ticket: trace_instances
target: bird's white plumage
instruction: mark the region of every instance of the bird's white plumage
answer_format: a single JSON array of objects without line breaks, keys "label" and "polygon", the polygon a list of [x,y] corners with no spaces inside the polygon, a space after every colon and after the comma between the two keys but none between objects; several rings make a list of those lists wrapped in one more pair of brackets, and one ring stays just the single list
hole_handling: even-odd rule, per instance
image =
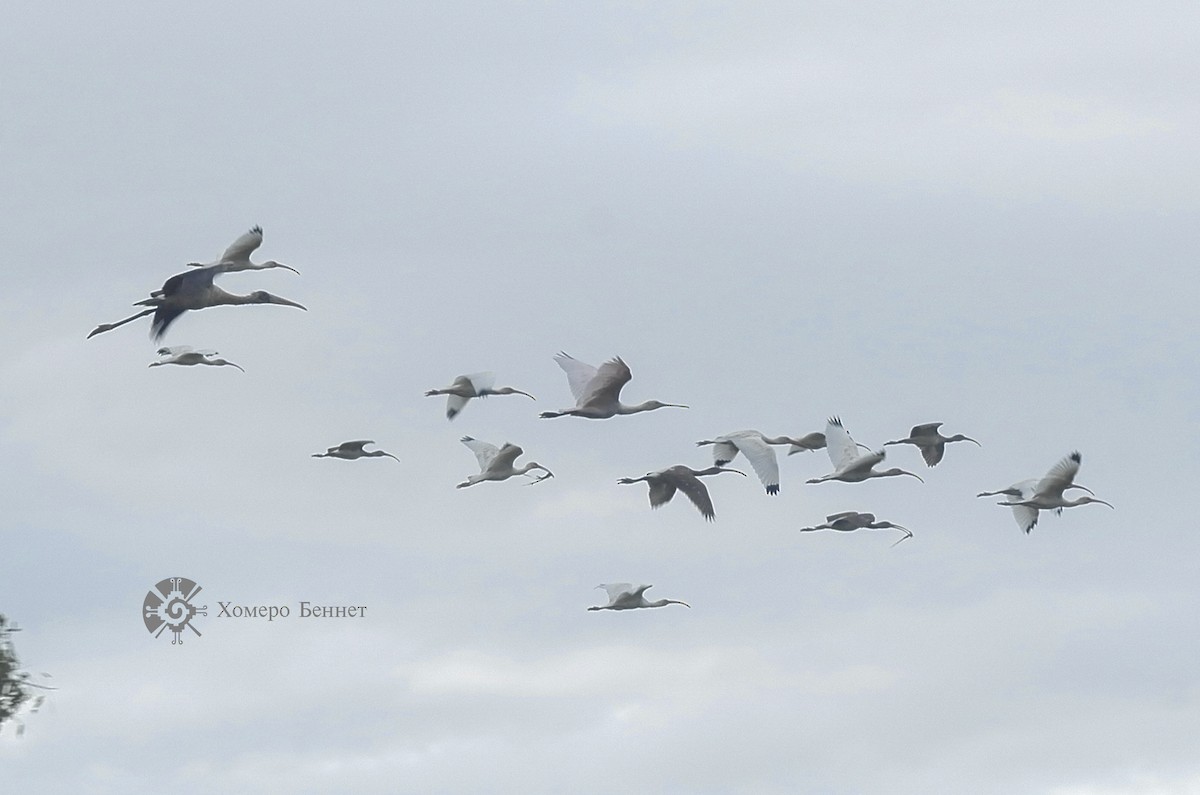
[{"label": "bird's white plumage", "polygon": [[253,251],[260,247],[263,241],[263,235],[261,227],[255,227],[240,236],[223,251],[217,262],[235,262],[247,260]]},{"label": "bird's white plumage", "polygon": [[862,455],[859,447],[838,418],[831,418],[827,423],[825,434],[827,452],[835,471],[846,471]]},{"label": "bird's white plumage", "polygon": [[756,430],[742,430],[717,437],[713,441],[713,451],[714,463],[718,465],[731,461],[740,453],[745,456],[769,494],[777,493],[779,489],[779,473],[777,457],[773,448],[767,443],[763,434]]},{"label": "bird's white plumage", "polygon": [[464,436],[460,441],[465,445],[475,454],[481,471],[488,470],[493,461],[497,458],[500,448],[493,444],[479,440],[469,436]]},{"label": "bird's white plumage", "polygon": [[589,392],[589,386],[596,377],[598,372],[597,368],[572,357],[564,352],[560,352],[553,358],[564,371],[568,379],[569,387],[577,403],[581,403]]},{"label": "bird's white plumage", "polygon": [[[1035,495],[1046,497],[1050,496],[1061,498],[1065,489],[1071,486],[1080,467],[1081,459],[1077,452],[1065,457],[1055,464],[1035,486]],[[1031,495],[1021,497],[1029,500]]]}]

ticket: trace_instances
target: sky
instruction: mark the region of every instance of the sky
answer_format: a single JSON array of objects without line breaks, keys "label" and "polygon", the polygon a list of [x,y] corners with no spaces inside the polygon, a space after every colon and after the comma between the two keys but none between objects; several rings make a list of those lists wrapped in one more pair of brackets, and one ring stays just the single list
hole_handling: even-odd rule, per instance
[{"label": "sky", "polygon": [[[618,787],[665,793],[1198,793],[1200,540],[1182,498],[1200,475],[1200,344],[1194,332],[1200,54],[1194,3],[597,2],[215,3],[179,7],[143,2],[11,4],[0,32],[0,251],[0,443],[3,492],[0,611],[23,629],[13,638],[24,667],[57,685],[40,711],[0,730],[0,782],[29,793],[609,792]],[[717,519],[710,525],[681,497],[652,512],[643,486],[615,482],[668,466],[712,463],[697,441],[744,428],[800,437],[835,416],[873,449],[926,421],[972,437],[930,470],[913,447],[888,447],[887,462],[924,477],[806,485],[833,468],[823,450],[780,458],[782,492],[768,497],[754,477],[709,479]],[[208,262],[254,224],[266,238],[256,256],[299,269],[224,274],[217,283],[233,293],[265,289],[308,307],[223,307],[184,314],[163,342],[212,349],[243,367],[157,367],[146,319],[86,340],[190,262]],[[1114,506],[1080,505],[1021,533],[1008,510],[974,494],[1038,476],[1075,449],[1083,455],[1078,480]],[[621,397],[689,405],[600,421],[536,416],[573,405],[556,352],[597,365],[619,354],[634,374]],[[198,582],[206,611],[177,645],[148,633],[138,611],[154,583],[178,575]],[[556,476],[530,488],[518,480],[454,489],[477,465],[461,436],[518,444]],[[453,423],[424,391],[480,370],[532,395],[473,400]],[[689,608],[587,612],[606,600],[597,583],[653,583],[646,597],[685,600]],[[897,547],[895,531],[798,532],[844,510],[868,511],[914,532]],[[398,457],[343,461],[310,457],[347,439],[370,439]],[[287,619],[221,618],[218,604],[289,606]],[[367,607],[357,618],[300,618],[299,603]]]}]

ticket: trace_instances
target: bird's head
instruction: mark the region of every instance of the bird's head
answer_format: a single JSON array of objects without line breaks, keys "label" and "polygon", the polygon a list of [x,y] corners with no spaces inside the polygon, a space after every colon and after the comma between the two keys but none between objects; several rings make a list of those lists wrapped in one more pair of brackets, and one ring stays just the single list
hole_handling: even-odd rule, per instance
[{"label": "bird's head", "polygon": [[550,470],[536,462],[529,462],[526,467],[527,470],[538,469],[542,470],[545,474],[534,478],[528,485],[532,485],[553,477],[554,477],[553,473]]},{"label": "bird's head", "polygon": [[883,472],[881,476],[894,476],[905,475],[915,477],[924,484],[924,480],[918,475],[914,473],[897,468],[893,468]]},{"label": "bird's head", "polygon": [[274,304],[299,308],[306,311],[306,307],[296,302],[277,296],[265,291],[259,290],[250,294],[247,303],[270,304]]},{"label": "bird's head", "polygon": [[650,400],[643,404],[643,407],[647,410],[653,410],[665,407],[689,408],[689,406],[678,404],[665,403],[657,400]]},{"label": "bird's head", "polygon": [[299,275],[300,272],[294,268],[285,264],[271,260],[261,263],[259,269],[281,268],[289,270]]}]

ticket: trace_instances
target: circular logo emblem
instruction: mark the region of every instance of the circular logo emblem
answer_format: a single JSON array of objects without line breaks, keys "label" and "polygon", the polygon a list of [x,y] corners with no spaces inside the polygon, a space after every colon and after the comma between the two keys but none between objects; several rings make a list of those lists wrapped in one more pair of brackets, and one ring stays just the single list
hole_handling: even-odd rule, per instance
[{"label": "circular logo emblem", "polygon": [[207,605],[195,606],[192,601],[202,588],[194,581],[181,577],[173,577],[158,582],[153,589],[147,592],[143,604],[143,620],[148,631],[157,638],[166,630],[170,630],[174,635],[172,646],[183,642],[181,635],[185,627],[190,628],[198,637],[202,635],[191,622],[196,615],[207,615]]}]

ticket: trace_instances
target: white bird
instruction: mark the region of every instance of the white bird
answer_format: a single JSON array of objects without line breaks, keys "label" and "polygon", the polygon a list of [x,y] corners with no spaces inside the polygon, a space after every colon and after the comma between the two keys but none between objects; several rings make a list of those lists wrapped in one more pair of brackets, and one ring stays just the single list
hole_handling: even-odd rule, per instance
[{"label": "white bird", "polygon": [[[744,430],[722,435],[710,440],[696,441],[697,446],[712,445],[715,466],[721,466],[730,462],[740,453],[745,455],[764,486],[768,495],[776,495],[779,491],[779,473],[776,453],[770,445],[800,445],[804,441],[784,436],[770,438],[756,430]],[[822,434],[822,445],[825,440]]]},{"label": "white bird", "polygon": [[680,404],[664,403],[654,400],[631,406],[619,402],[620,389],[631,379],[631,371],[620,356],[605,363],[598,369],[561,352],[554,358],[567,375],[571,390],[577,402],[575,407],[556,412],[546,411],[539,415],[543,418],[551,418],[569,415],[593,419],[601,419],[653,410],[665,407],[688,407]]},{"label": "white bird", "polygon": [[218,259],[211,263],[189,263],[189,267],[215,267],[220,272],[233,272],[249,270],[261,270],[275,268],[283,268],[299,274],[298,270],[287,265],[271,260],[260,263],[252,263],[249,258],[251,253],[261,246],[263,239],[263,231],[261,226],[255,226],[251,230],[237,238],[222,254]]},{"label": "white bird", "polygon": [[733,472],[746,476],[738,470],[716,466],[701,471],[697,471],[683,465],[677,465],[636,478],[620,478],[617,484],[626,485],[644,481],[649,485],[649,499],[651,507],[656,509],[672,499],[677,490],[682,491],[708,521],[714,521],[715,514],[709,493],[699,478],[724,472]]},{"label": "white bird", "polygon": [[303,305],[271,294],[265,291],[256,291],[247,295],[236,295],[227,292],[213,284],[214,277],[222,272],[220,265],[212,265],[174,275],[165,282],[160,290],[152,292],[149,298],[136,302],[134,306],[146,306],[150,308],[119,321],[99,325],[89,334],[88,338],[116,328],[153,312],[151,331],[156,340],[162,337],[171,323],[185,311],[223,305],[275,304],[307,309]]},{"label": "white bird", "polygon": [[969,441],[981,446],[976,440],[958,433],[951,437],[945,437],[938,430],[943,423],[938,422],[919,425],[913,427],[908,438],[886,442],[885,446],[891,445],[910,444],[918,447],[925,461],[930,468],[941,462],[945,452],[945,445],[950,442]]},{"label": "white bird", "polygon": [[595,587],[605,589],[609,598],[608,605],[588,607],[588,611],[609,610],[620,610],[663,607],[669,604],[679,604],[691,608],[686,602],[676,600],[662,599],[651,602],[645,599],[644,592],[653,585],[639,585],[635,587],[629,583],[615,583],[611,584],[601,584]]},{"label": "white bird", "polygon": [[495,376],[491,371],[458,376],[449,387],[425,391],[425,396],[448,395],[446,413],[447,419],[452,420],[461,412],[470,399],[477,397],[486,397],[490,395],[502,395],[519,394],[535,399],[531,394],[511,387],[494,388]]},{"label": "white bird", "polygon": [[[1065,499],[1063,495],[1066,489],[1080,488],[1092,494],[1090,490],[1078,485],[1073,482],[1081,464],[1081,455],[1076,450],[1053,466],[1042,479],[1035,481],[1024,481],[998,493],[1011,494],[1011,490],[1020,490],[1018,499],[997,503],[1011,508],[1019,527],[1028,535],[1037,523],[1039,510],[1054,510],[1059,513],[1065,508],[1091,503],[1098,503],[1114,508],[1110,503],[1091,496],[1083,496],[1073,500]],[[976,496],[987,496],[991,493],[986,492]]]},{"label": "white bird", "polygon": [[329,448],[325,453],[312,455],[312,457],[330,457],[348,460],[353,460],[365,457],[390,457],[398,461],[397,457],[381,450],[366,451],[362,448],[366,445],[375,443],[370,440],[357,440],[344,442],[337,446]]},{"label": "white bird", "polygon": [[883,461],[886,455],[884,450],[861,452],[858,445],[844,428],[839,418],[833,417],[828,420],[825,434],[827,442],[827,450],[835,471],[825,476],[808,480],[810,484],[834,480],[846,482],[859,482],[873,478],[903,475],[908,475],[923,481],[918,475],[898,468],[881,471],[872,468]]},{"label": "white bird", "polygon": [[524,453],[523,448],[507,442],[501,447],[475,439],[469,436],[463,436],[461,442],[474,452],[481,470],[478,475],[469,475],[466,480],[456,485],[456,488],[464,488],[485,481],[503,481],[517,475],[522,475],[534,469],[539,469],[545,472],[543,476],[536,478],[530,485],[554,476],[550,470],[536,462],[530,462],[518,469],[514,467],[515,459]]},{"label": "white bird", "polygon": [[187,346],[162,347],[156,352],[161,357],[160,361],[150,363],[147,367],[153,367],[169,364],[186,365],[184,366],[197,365],[232,366],[244,372],[243,368],[234,363],[221,358],[214,358],[218,352],[213,350],[195,350]]},{"label": "white bird", "polygon": [[810,527],[800,528],[800,532],[806,532],[827,529],[843,532],[848,532],[860,529],[897,529],[902,531],[905,535],[893,544],[893,546],[908,538],[912,538],[913,534],[908,529],[896,524],[885,521],[876,521],[874,514],[850,511],[830,515],[826,517],[826,523]]}]

